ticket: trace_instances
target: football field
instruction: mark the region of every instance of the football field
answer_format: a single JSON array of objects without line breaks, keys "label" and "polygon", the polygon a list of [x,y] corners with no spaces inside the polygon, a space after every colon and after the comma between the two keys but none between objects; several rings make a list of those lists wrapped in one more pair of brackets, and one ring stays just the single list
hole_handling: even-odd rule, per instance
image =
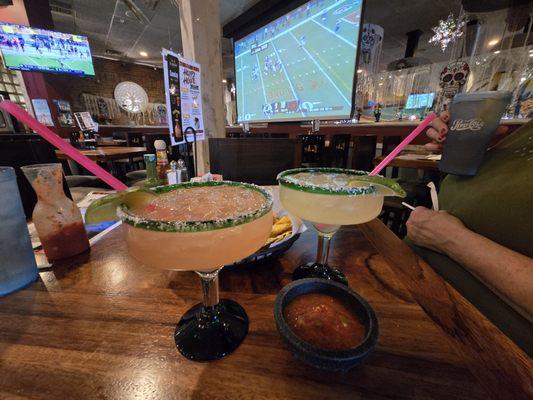
[{"label": "football field", "polygon": [[[250,120],[293,119],[318,118],[332,114],[341,115],[350,115],[351,103],[359,29],[359,19],[361,3],[359,0],[325,0],[322,9],[311,10],[300,18],[294,18],[284,29],[278,30],[271,29],[269,36],[257,46],[260,50],[251,49],[237,54],[235,61],[239,123]],[[299,107],[288,110],[286,103],[296,101]],[[283,103],[279,106],[272,106],[276,103]]]},{"label": "football field", "polygon": [[44,57],[41,55],[26,55],[14,52],[4,51],[3,55],[7,66],[8,64],[11,68],[27,70],[47,70],[51,68],[56,69],[58,72],[72,70],[83,71],[83,75],[94,76],[94,69],[92,61],[86,60],[79,58],[77,59],[69,57],[52,57],[54,56]]}]

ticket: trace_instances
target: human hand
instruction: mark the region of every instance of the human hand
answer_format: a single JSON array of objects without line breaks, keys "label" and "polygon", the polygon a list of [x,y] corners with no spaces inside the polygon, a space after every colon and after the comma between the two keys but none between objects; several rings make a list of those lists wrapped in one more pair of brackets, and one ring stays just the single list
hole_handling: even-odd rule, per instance
[{"label": "human hand", "polygon": [[442,144],[446,138],[448,131],[448,127],[447,125],[450,119],[450,115],[448,111],[445,111],[436,118],[431,122],[431,126],[427,129],[426,134],[433,141],[426,144],[425,147],[428,150],[434,152],[442,152]]},{"label": "human hand", "polygon": [[428,248],[441,253],[446,253],[453,241],[459,237],[461,232],[467,229],[459,219],[444,211],[436,211],[428,209],[424,207],[416,207],[411,213],[406,225],[408,238],[412,240],[416,245]]},{"label": "human hand", "polygon": [[[430,151],[438,153],[442,152],[443,143],[446,139],[448,132],[448,123],[450,119],[450,115],[449,111],[444,111],[436,118],[431,122],[431,127],[427,129],[426,134],[432,141],[432,142],[425,144],[425,148]],[[500,140],[502,136],[506,134],[509,128],[506,126],[500,126],[496,129],[496,133],[492,145],[496,142]]]}]

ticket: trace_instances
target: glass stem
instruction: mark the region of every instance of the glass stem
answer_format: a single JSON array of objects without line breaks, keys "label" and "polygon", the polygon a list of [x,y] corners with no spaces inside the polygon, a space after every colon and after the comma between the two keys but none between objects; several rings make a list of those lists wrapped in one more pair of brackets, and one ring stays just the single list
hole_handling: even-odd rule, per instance
[{"label": "glass stem", "polygon": [[321,232],[318,232],[318,243],[316,263],[326,266],[329,254],[331,238],[332,238],[333,234],[325,234]]},{"label": "glass stem", "polygon": [[204,308],[211,309],[219,303],[219,292],[218,275],[220,268],[210,272],[195,272],[200,276],[201,280],[202,289],[203,297],[203,304]]}]

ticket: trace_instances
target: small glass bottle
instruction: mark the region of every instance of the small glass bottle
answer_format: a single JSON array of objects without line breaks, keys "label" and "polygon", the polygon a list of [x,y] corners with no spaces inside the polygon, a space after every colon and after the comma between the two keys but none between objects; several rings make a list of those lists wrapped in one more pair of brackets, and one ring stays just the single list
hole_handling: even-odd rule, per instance
[{"label": "small glass bottle", "polygon": [[177,162],[177,166],[178,180],[180,182],[188,182],[189,180],[188,172],[187,168],[183,159],[179,159]]},{"label": "small glass bottle", "polygon": [[155,154],[145,154],[144,159],[146,170],[146,175],[147,175],[146,179],[142,182],[142,186],[147,187],[153,187],[161,185],[162,183],[158,176],[156,165],[156,158]]},{"label": "small glass bottle", "polygon": [[169,163],[168,159],[166,142],[163,140],[154,140],[154,146],[156,150],[156,165],[158,177],[160,180],[165,181],[167,178],[167,170],[169,170]]},{"label": "small glass bottle", "polygon": [[58,260],[82,253],[90,247],[81,214],[75,203],[66,196],[63,190],[63,176],[61,164],[40,164],[20,167],[36,192],[38,200],[33,212],[32,219],[40,239],[44,251],[49,261]]},{"label": "small glass bottle", "polygon": [[167,172],[167,180],[169,185],[180,183],[177,170],[177,162],[173,160],[173,161],[170,162],[170,168]]},{"label": "small glass bottle", "polygon": [[16,174],[13,168],[9,167],[0,167],[0,198],[2,206],[0,208],[0,250],[0,296],[4,296],[21,288],[36,280],[38,272],[34,254],[31,243],[24,212],[17,184]]}]

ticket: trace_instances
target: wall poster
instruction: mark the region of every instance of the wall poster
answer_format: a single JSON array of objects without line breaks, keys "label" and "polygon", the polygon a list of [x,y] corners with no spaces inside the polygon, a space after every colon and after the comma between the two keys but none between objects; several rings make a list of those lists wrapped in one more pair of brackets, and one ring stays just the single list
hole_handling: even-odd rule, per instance
[{"label": "wall poster", "polygon": [[[196,132],[196,140],[204,140],[205,136],[203,121],[201,90],[201,68],[199,64],[185,59],[166,49],[162,49],[165,89],[167,108],[167,117],[170,135],[172,144],[174,145],[185,142],[184,132],[188,127],[192,127]],[[187,141],[192,142],[194,137],[188,134]]]}]

